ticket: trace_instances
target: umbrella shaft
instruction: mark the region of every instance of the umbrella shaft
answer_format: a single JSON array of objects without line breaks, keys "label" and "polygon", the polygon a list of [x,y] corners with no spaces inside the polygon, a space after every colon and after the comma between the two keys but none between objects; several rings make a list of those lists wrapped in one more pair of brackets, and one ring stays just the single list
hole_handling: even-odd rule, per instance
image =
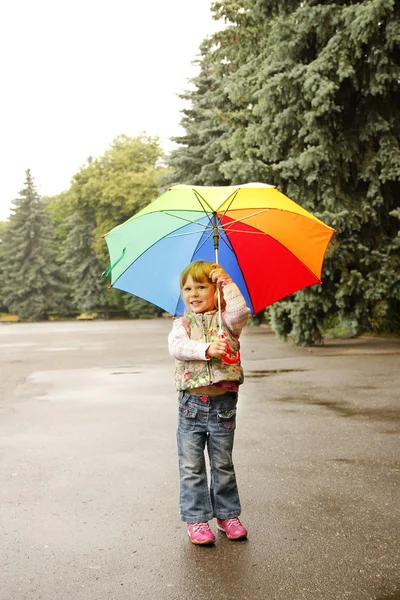
[{"label": "umbrella shaft", "polygon": [[215,212],[213,214],[213,234],[214,246],[216,253],[218,252],[219,240],[219,236],[217,220],[217,216]]},{"label": "umbrella shaft", "polygon": [[[218,309],[218,318],[219,330],[218,335],[222,334],[223,333],[222,328],[222,323],[221,302],[221,293],[220,288],[217,284],[217,289]],[[215,260],[216,264],[219,264],[218,249],[218,245],[215,249]]]}]

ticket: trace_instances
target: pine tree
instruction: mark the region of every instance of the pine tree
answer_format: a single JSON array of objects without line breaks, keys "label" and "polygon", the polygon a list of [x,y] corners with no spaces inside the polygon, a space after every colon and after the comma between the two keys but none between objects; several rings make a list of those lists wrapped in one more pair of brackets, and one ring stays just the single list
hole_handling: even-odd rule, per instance
[{"label": "pine tree", "polygon": [[[225,20],[227,27],[214,36],[214,44],[208,60],[214,76],[213,86],[228,99],[224,116],[231,123],[221,142],[226,158],[217,153],[215,168],[232,184],[254,181],[276,184],[281,191],[339,231],[329,248],[323,272],[323,285],[304,290],[272,307],[272,322],[277,332],[303,345],[321,342],[326,324],[338,322],[342,330],[356,335],[368,329],[383,331],[400,329],[400,236],[399,232],[400,210],[400,5],[393,0],[344,1],[339,3],[301,0],[278,3],[273,0],[223,0],[213,4],[215,15]],[[202,114],[213,108],[210,94]],[[204,129],[204,121],[197,124]]]},{"label": "pine tree", "polygon": [[63,247],[62,268],[66,279],[69,283],[69,292],[73,307],[82,312],[90,312],[103,309],[105,302],[107,287],[101,277],[102,266],[100,260],[93,247],[93,224],[85,222],[77,215],[71,215],[64,224],[67,234]]},{"label": "pine tree", "polygon": [[272,309],[273,322],[288,330],[287,316],[291,324],[290,335],[299,343],[313,343],[321,340],[321,327],[336,314],[344,330],[356,335],[368,329],[384,330],[398,327],[400,302],[399,210],[400,202],[400,30],[399,26],[400,6],[392,0],[367,0],[363,2],[319,3],[313,1],[284,3],[284,7],[274,15],[276,2],[259,0],[257,7],[259,14],[275,20],[258,59],[258,75],[253,91],[254,103],[251,122],[244,136],[235,139],[235,148],[240,159],[224,165],[222,171],[235,182],[242,177],[252,175],[272,181],[285,193],[338,230],[338,235],[329,250],[324,270],[322,287],[302,291]]},{"label": "pine tree", "polygon": [[177,149],[173,150],[166,161],[171,170],[161,179],[160,183],[165,186],[179,184],[210,185],[227,185],[228,181],[219,170],[219,165],[229,158],[229,154],[224,150],[223,143],[229,129],[229,124],[225,117],[227,98],[215,74],[211,48],[213,43],[209,40],[205,40],[200,47],[200,57],[196,62],[199,68],[199,74],[191,80],[192,89],[179,96],[188,103],[188,107],[182,110],[182,118],[180,124],[185,131],[183,136],[171,138],[179,145]]},{"label": "pine tree", "polygon": [[2,249],[3,269],[3,300],[9,311],[18,314],[22,319],[29,320],[45,319],[49,311],[56,310],[59,303],[62,299],[64,291],[58,274],[55,253],[51,246],[53,238],[53,232],[44,203],[37,193],[30,170],[27,169],[25,185],[18,198],[14,200],[12,212],[9,222],[3,237]]},{"label": "pine tree", "polygon": [[199,56],[196,62],[200,73],[191,80],[192,88],[180,96],[189,104],[182,112],[181,126],[185,131],[185,135],[171,139],[178,144],[178,148],[171,152],[167,160],[172,172],[167,174],[166,180],[168,184],[185,183],[199,185],[230,185],[233,175],[225,173],[224,165],[232,160],[235,154],[235,138],[242,138],[248,124],[247,114],[251,114],[251,99],[249,93],[249,83],[255,75],[256,63],[248,64],[249,56],[256,57],[260,43],[268,27],[251,9],[253,0],[230,0],[223,2],[214,2],[212,6],[215,20],[221,20],[221,30],[203,41],[199,49]]},{"label": "pine tree", "polygon": [[[8,225],[8,221],[0,221],[0,280],[4,283],[4,256],[3,258],[4,250],[4,244],[3,242],[6,229]],[[0,288],[0,313],[6,310],[4,302],[4,290],[2,285]]]}]

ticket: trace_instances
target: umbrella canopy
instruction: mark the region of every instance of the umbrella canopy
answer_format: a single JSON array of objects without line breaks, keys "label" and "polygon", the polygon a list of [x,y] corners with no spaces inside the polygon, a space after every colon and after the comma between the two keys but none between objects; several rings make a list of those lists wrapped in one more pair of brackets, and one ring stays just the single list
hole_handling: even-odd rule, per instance
[{"label": "umbrella canopy", "polygon": [[127,221],[104,235],[108,248],[111,265],[103,275],[111,274],[111,286],[145,299],[172,314],[182,314],[184,307],[180,297],[179,274],[191,262],[199,259],[220,263],[239,287],[253,314],[299,289],[321,282],[322,264],[327,247],[335,230],[328,226],[277,190],[275,186],[258,183],[250,183],[245,185],[216,187],[179,185],[171,188]]}]

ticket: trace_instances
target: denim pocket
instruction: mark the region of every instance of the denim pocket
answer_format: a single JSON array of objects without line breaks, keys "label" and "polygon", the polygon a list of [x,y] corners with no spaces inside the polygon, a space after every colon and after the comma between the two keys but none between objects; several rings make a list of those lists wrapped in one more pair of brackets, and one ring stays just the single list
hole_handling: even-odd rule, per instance
[{"label": "denim pocket", "polygon": [[235,430],[236,426],[236,408],[232,409],[226,410],[219,410],[217,414],[217,419],[218,425],[218,429],[226,432]]},{"label": "denim pocket", "polygon": [[185,432],[192,431],[195,427],[196,422],[197,408],[188,406],[187,404],[180,404],[179,409],[179,427],[181,431]]}]

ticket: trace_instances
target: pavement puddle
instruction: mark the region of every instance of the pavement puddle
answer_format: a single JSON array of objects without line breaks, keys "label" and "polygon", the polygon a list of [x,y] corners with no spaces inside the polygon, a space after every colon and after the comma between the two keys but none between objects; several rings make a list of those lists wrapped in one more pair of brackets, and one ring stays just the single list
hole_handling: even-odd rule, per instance
[{"label": "pavement puddle", "polygon": [[0,344],[0,348],[24,348],[37,346],[38,344],[34,342],[23,342],[19,343],[2,343]]},{"label": "pavement puddle", "polygon": [[73,351],[77,351],[78,349],[78,347],[71,347],[73,346],[67,347],[57,347],[51,346],[53,347],[42,347],[38,349],[39,351],[50,352],[56,352]]},{"label": "pavement puddle", "polygon": [[306,369],[272,369],[270,370],[250,370],[245,373],[246,378],[261,378],[268,377],[273,375],[289,373],[296,372],[302,372]]},{"label": "pavement puddle", "polygon": [[273,400],[276,402],[286,404],[298,404],[322,407],[334,412],[341,417],[350,418],[368,418],[375,421],[388,421],[394,423],[400,422],[400,410],[395,408],[381,407],[375,407],[357,406],[342,402],[338,402],[302,396],[294,397],[286,397],[282,396]]},{"label": "pavement puddle", "polygon": [[120,398],[125,398],[131,386],[129,377],[117,384],[119,380],[111,376],[116,375],[126,375],[135,376],[143,372],[131,370],[132,368],[115,371],[110,368],[102,368],[44,371],[35,372],[28,377],[22,391],[23,395],[28,394],[41,401],[74,401],[82,403],[93,402],[103,403],[114,402]]},{"label": "pavement puddle", "polygon": [[127,371],[121,372],[121,371],[119,372],[112,372],[111,375],[126,375],[139,374],[143,372],[139,371]]}]

